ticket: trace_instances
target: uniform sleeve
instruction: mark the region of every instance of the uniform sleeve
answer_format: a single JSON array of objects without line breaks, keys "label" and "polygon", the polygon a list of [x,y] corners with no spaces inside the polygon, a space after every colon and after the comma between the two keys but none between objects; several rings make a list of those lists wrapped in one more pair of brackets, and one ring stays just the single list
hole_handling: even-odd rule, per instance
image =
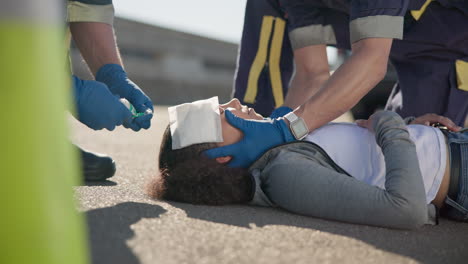
[{"label": "uniform sleeve", "polygon": [[352,44],[362,39],[369,38],[384,38],[403,39],[403,32],[404,16],[408,8],[409,0],[351,0],[350,21],[350,39]]},{"label": "uniform sleeve", "polygon": [[429,217],[432,211],[426,203],[425,192],[414,143],[410,139],[402,118],[394,114],[384,114],[376,123],[376,138],[384,154],[386,166],[386,175],[385,190],[369,185],[354,178],[340,173],[315,161],[305,161],[303,157],[298,157],[294,160],[304,160],[290,164],[283,160],[272,163],[262,171],[264,180],[261,185],[265,193],[275,205],[290,211],[300,214],[346,222],[404,229],[412,229],[431,222]]},{"label": "uniform sleeve", "polygon": [[67,4],[67,22],[99,22],[108,24],[112,25],[114,17],[114,8],[111,0],[69,0]]}]

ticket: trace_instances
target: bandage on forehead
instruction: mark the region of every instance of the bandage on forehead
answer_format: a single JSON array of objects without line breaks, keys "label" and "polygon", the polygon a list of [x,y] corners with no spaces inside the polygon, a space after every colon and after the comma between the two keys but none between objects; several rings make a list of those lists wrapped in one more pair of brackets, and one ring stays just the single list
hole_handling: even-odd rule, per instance
[{"label": "bandage on forehead", "polygon": [[171,107],[168,108],[170,129],[172,138],[172,149],[174,150],[183,148],[194,144],[214,142],[223,142],[218,96],[209,99],[196,101],[191,103],[187,103]]}]

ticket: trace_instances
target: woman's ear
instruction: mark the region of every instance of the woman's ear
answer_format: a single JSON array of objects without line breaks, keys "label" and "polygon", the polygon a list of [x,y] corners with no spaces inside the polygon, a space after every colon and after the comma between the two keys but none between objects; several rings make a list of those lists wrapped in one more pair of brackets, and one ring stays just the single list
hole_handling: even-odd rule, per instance
[{"label": "woman's ear", "polygon": [[217,157],[216,160],[218,163],[223,164],[227,163],[232,160],[232,157],[230,156],[225,156],[223,157]]}]

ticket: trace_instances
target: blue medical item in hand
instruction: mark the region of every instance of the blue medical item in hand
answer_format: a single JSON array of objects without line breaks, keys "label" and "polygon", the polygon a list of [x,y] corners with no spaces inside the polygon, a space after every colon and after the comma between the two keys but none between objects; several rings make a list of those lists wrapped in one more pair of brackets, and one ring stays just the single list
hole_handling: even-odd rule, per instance
[{"label": "blue medical item in hand", "polygon": [[281,117],[282,117],[287,114],[293,111],[294,110],[289,107],[285,106],[282,106],[277,108],[271,113],[270,117],[271,119],[275,119]]},{"label": "blue medical item in hand", "polygon": [[119,64],[106,64],[99,69],[96,75],[96,80],[105,83],[109,88],[112,93],[128,100],[135,108],[140,113],[145,113],[145,115],[132,119],[132,121],[129,127],[136,131],[140,130],[141,128],[148,129],[151,124],[151,119],[153,115],[153,104],[150,98],[134,83],[128,78],[124,69]]},{"label": "blue medical item in hand", "polygon": [[247,168],[264,153],[272,147],[288,142],[294,141],[295,139],[287,125],[283,119],[255,120],[245,120],[237,117],[228,110],[225,110],[226,119],[229,123],[243,132],[243,136],[242,140],[234,144],[208,150],[204,152],[209,158],[229,156],[233,157],[232,161],[228,164],[231,167],[238,167]]},{"label": "blue medical item in hand", "polygon": [[132,121],[132,114],[119,100],[116,96],[111,93],[106,85],[100,82],[80,79],[73,75],[74,100],[75,99],[78,118],[84,124],[93,129],[98,130],[105,128],[111,131],[117,126],[128,123]]}]

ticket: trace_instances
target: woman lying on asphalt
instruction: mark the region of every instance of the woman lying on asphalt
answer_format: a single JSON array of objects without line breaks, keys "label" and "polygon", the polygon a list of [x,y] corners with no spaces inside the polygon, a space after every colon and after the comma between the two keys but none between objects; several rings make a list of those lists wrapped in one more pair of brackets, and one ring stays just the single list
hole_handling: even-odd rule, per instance
[{"label": "woman lying on asphalt", "polygon": [[[426,224],[437,224],[439,213],[452,219],[468,221],[468,129],[454,132],[420,124],[434,119],[434,115],[425,115],[413,120],[411,125],[406,125],[402,118],[394,112],[385,111],[376,113],[367,120],[360,120],[355,123],[331,123],[313,131],[305,139],[272,147],[247,169],[230,167],[231,156],[210,159],[204,154],[206,150],[235,143],[242,139],[243,133],[236,128],[245,119],[264,119],[252,109],[242,105],[235,99],[224,105],[217,105],[217,97],[215,104],[211,99],[173,107],[170,111],[170,123],[163,136],[159,157],[160,174],[152,180],[148,187],[149,194],[154,198],[197,204],[216,205],[247,203],[254,205],[278,207],[298,214],[352,223],[404,229],[413,229]],[[207,103],[210,107],[200,107],[200,103]]]}]

